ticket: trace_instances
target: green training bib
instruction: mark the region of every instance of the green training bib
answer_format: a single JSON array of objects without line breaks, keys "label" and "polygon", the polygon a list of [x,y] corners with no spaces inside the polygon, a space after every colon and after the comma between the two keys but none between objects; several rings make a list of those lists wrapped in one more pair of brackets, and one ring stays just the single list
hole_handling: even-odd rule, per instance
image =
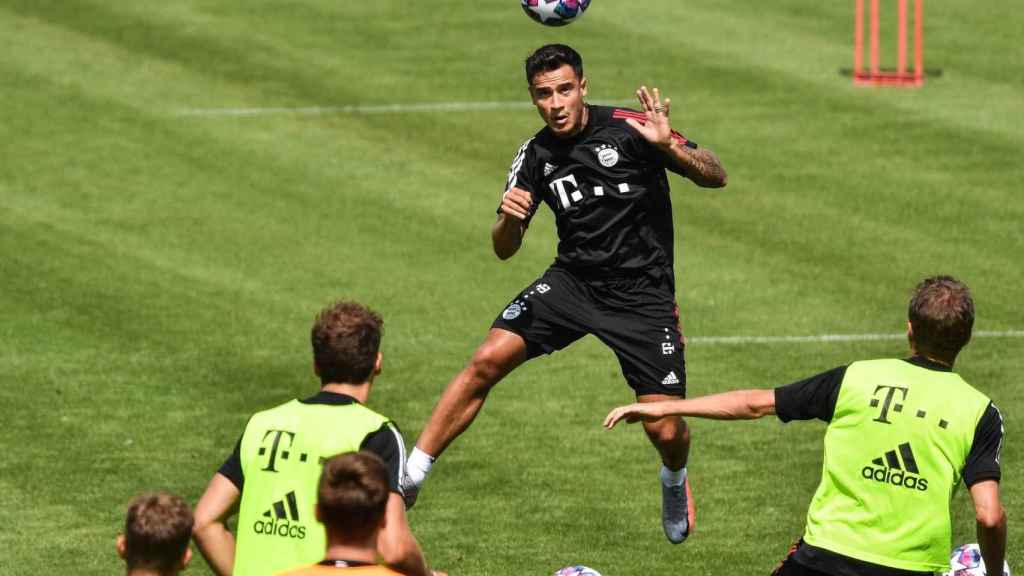
[{"label": "green training bib", "polygon": [[856,559],[894,568],[917,571],[935,571],[947,568],[951,534],[949,504],[973,442],[975,429],[990,400],[954,373],[927,369],[896,358],[852,363],[847,369],[825,438],[822,479],[809,508],[805,542]]},{"label": "green training bib", "polygon": [[306,404],[293,401],[254,415],[250,420],[243,435],[240,448],[241,463],[245,481],[240,506],[234,574],[241,576],[273,575],[284,570],[314,563],[321,559],[326,549],[325,527],[314,519],[317,489],[323,461],[337,454],[357,451],[366,437],[380,428],[389,420],[358,403],[342,405]]}]

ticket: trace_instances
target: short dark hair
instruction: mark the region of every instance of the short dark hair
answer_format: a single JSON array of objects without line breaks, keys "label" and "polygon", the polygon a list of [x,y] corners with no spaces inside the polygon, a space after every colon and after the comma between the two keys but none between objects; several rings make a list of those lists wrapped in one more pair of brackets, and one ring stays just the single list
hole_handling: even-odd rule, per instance
[{"label": "short dark hair", "polygon": [[378,527],[385,512],[390,492],[386,465],[380,457],[370,452],[350,452],[330,458],[324,465],[318,485],[318,505],[321,520],[331,534],[335,534],[346,540],[363,540],[371,536]]},{"label": "short dark hair", "polygon": [[909,304],[908,316],[912,329],[915,349],[918,353],[932,356],[950,363],[954,360],[959,352],[970,341],[975,314],[973,299],[967,285],[950,276],[941,275],[927,278],[920,282],[915,289]]},{"label": "short dark hair", "polygon": [[124,532],[125,550],[124,555],[129,570],[141,568],[155,570],[162,573],[171,572],[179,568],[189,544],[193,527],[193,515],[187,503],[180,497],[164,492],[143,494],[133,499],[129,506],[126,517]]},{"label": "short dark hair", "polygon": [[525,70],[528,84],[532,85],[533,78],[539,73],[553,71],[567,64],[571,66],[575,72],[578,79],[583,79],[583,64],[581,55],[572,48],[563,44],[548,44],[537,49],[526,59]]},{"label": "short dark hair", "polygon": [[377,313],[356,302],[342,300],[324,309],[318,315],[311,331],[311,338],[314,358],[322,383],[360,383],[368,380],[374,369],[381,339],[383,321]]}]

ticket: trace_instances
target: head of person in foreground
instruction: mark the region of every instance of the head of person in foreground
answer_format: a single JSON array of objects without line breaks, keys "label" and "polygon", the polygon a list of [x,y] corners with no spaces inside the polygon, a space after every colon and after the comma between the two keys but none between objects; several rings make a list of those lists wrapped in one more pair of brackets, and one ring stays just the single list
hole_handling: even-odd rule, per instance
[{"label": "head of person in foreground", "polygon": [[142,494],[131,501],[127,512],[124,531],[118,538],[116,543],[118,554],[125,560],[129,576],[147,574],[165,576],[175,574],[185,569],[191,558],[189,544],[193,527],[193,515],[187,503],[180,497],[163,492]]},{"label": "head of person in foreground", "polygon": [[329,548],[339,545],[361,549],[369,554],[371,558],[375,554],[378,534],[386,525],[386,508],[389,496],[389,488],[386,465],[378,455],[363,451],[334,456],[325,462],[319,482],[316,512],[318,520],[323,523],[326,529]]}]

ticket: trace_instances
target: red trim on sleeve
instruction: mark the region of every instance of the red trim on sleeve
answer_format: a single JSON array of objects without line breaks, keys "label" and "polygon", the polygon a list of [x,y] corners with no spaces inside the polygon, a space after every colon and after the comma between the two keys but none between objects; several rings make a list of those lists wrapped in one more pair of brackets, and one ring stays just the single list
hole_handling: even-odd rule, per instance
[{"label": "red trim on sleeve", "polygon": [[675,140],[682,145],[687,145],[688,139],[678,132],[672,129],[671,133],[671,137]]},{"label": "red trim on sleeve", "polygon": [[621,119],[632,118],[644,123],[648,120],[644,113],[626,109],[618,109],[618,108],[613,111],[613,118]]},{"label": "red trim on sleeve", "polygon": [[[646,124],[648,120],[646,114],[626,109],[615,109],[613,112],[612,117],[616,119],[632,119],[637,121],[642,124]],[[671,134],[672,139],[682,145],[687,145],[688,139],[680,133],[672,129]]]}]

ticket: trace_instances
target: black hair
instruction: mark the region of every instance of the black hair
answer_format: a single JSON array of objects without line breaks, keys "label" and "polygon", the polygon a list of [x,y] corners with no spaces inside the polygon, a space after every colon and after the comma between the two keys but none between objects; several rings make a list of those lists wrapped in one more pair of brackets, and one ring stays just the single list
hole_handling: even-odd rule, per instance
[{"label": "black hair", "polygon": [[566,64],[570,65],[575,72],[578,79],[583,79],[583,64],[581,55],[571,47],[561,44],[548,44],[537,49],[526,59],[525,70],[528,83],[532,85],[532,80],[538,73],[552,71],[557,69]]}]

